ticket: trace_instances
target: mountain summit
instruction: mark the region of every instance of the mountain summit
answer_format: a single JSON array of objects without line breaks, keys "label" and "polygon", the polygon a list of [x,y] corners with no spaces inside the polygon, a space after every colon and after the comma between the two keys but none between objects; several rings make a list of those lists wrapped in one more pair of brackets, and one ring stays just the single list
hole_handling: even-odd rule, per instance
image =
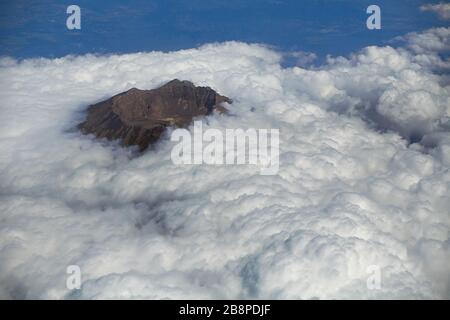
[{"label": "mountain summit", "polygon": [[215,110],[222,113],[228,110],[221,104],[225,102],[231,103],[230,99],[219,94],[209,87],[196,87],[192,82],[175,79],[156,89],[150,90],[142,90],[134,88],[114,96],[104,101],[88,106],[86,120],[77,126],[83,134],[93,134],[98,138],[106,138],[110,140],[120,139],[123,146],[138,145],[141,151],[159,139],[165,128],[171,126],[182,127],[190,124],[194,117],[209,115]]}]

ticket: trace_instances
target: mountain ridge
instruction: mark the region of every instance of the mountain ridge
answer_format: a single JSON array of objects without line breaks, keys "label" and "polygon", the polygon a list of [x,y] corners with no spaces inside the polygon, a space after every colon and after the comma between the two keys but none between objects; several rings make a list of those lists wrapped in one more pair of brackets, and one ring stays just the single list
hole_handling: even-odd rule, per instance
[{"label": "mountain ridge", "polygon": [[189,125],[195,117],[209,115],[215,111],[226,114],[227,110],[222,104],[227,103],[232,104],[231,99],[218,93],[209,87],[196,86],[190,81],[174,79],[156,89],[144,90],[133,88],[98,103],[88,106],[86,119],[76,127],[84,134],[93,134],[98,138],[105,138],[109,140],[120,140],[122,145],[126,146],[137,145],[142,152],[149,146],[158,140],[168,126],[183,127]]}]

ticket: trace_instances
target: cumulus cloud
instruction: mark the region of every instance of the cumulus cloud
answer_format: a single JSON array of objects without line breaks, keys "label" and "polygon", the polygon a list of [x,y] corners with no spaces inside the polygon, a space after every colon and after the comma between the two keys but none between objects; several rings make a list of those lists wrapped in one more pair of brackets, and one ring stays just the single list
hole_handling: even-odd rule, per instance
[{"label": "cumulus cloud", "polygon": [[293,64],[297,66],[304,67],[310,66],[317,58],[317,54],[310,52],[298,51],[294,51],[296,52],[290,52],[286,54],[284,58],[286,59],[293,60]]},{"label": "cumulus cloud", "polygon": [[440,3],[438,4],[426,4],[421,6],[420,9],[423,11],[427,11],[436,13],[441,19],[446,20],[450,20],[450,3]]},{"label": "cumulus cloud", "polygon": [[[9,58],[0,60],[0,297],[7,298],[337,298],[448,298],[450,294],[449,268],[450,190],[449,87],[442,72],[436,72],[437,64],[426,62],[425,55],[439,57],[437,53],[417,52],[409,48],[369,47],[349,57],[329,58],[326,64],[312,69],[281,67],[282,55],[261,45],[229,42],[169,53],[159,52],[104,56],[84,56],[17,61]],[[138,156],[133,149],[123,149],[113,142],[101,141],[80,134],[72,128],[83,118],[85,106],[133,87],[145,89],[154,88],[173,78],[191,80],[197,85],[207,85],[234,100],[231,110],[233,116],[212,115],[205,120],[204,128],[280,128],[280,169],[277,176],[260,176],[258,168],[250,166],[176,166],[170,161],[171,142],[164,138],[156,148]],[[80,265],[82,273],[82,290],[66,289],[66,266]],[[381,287],[376,291],[367,289],[368,268],[375,265],[381,269]]]},{"label": "cumulus cloud", "polygon": [[441,52],[446,52],[450,51],[450,28],[442,28],[433,28],[420,33],[414,32],[410,33],[403,37],[401,37],[398,39],[406,41],[409,48],[418,54],[435,54]]}]

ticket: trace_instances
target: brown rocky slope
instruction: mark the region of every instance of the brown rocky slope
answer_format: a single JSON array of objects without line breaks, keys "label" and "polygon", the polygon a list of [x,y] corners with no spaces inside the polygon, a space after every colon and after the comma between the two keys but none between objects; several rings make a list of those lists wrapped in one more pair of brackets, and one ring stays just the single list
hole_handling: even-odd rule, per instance
[{"label": "brown rocky slope", "polygon": [[137,145],[141,151],[159,139],[161,135],[168,126],[182,127],[190,124],[194,117],[209,115],[215,110],[222,112],[227,111],[221,104],[225,102],[231,103],[230,99],[217,93],[209,87],[196,87],[192,82],[175,79],[156,89],[150,90],[141,90],[134,88],[88,107],[86,120],[77,126],[83,134],[93,134],[98,138],[106,138],[110,140],[119,139],[124,146]]}]

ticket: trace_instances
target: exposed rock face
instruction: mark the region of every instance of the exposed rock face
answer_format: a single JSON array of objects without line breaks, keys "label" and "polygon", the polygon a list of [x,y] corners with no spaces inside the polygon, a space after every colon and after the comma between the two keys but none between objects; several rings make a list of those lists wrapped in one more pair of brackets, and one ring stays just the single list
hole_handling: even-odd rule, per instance
[{"label": "exposed rock face", "polygon": [[142,151],[158,140],[166,127],[171,126],[181,127],[190,124],[194,117],[208,115],[214,111],[223,112],[227,110],[220,104],[226,102],[231,103],[230,99],[217,93],[209,87],[197,87],[188,81],[182,81],[175,79],[157,89],[149,90],[141,90],[134,88],[99,103],[89,106],[86,120],[78,125],[79,129],[86,134],[94,134],[99,138],[106,138],[111,140],[120,139],[124,146],[137,145]]}]

